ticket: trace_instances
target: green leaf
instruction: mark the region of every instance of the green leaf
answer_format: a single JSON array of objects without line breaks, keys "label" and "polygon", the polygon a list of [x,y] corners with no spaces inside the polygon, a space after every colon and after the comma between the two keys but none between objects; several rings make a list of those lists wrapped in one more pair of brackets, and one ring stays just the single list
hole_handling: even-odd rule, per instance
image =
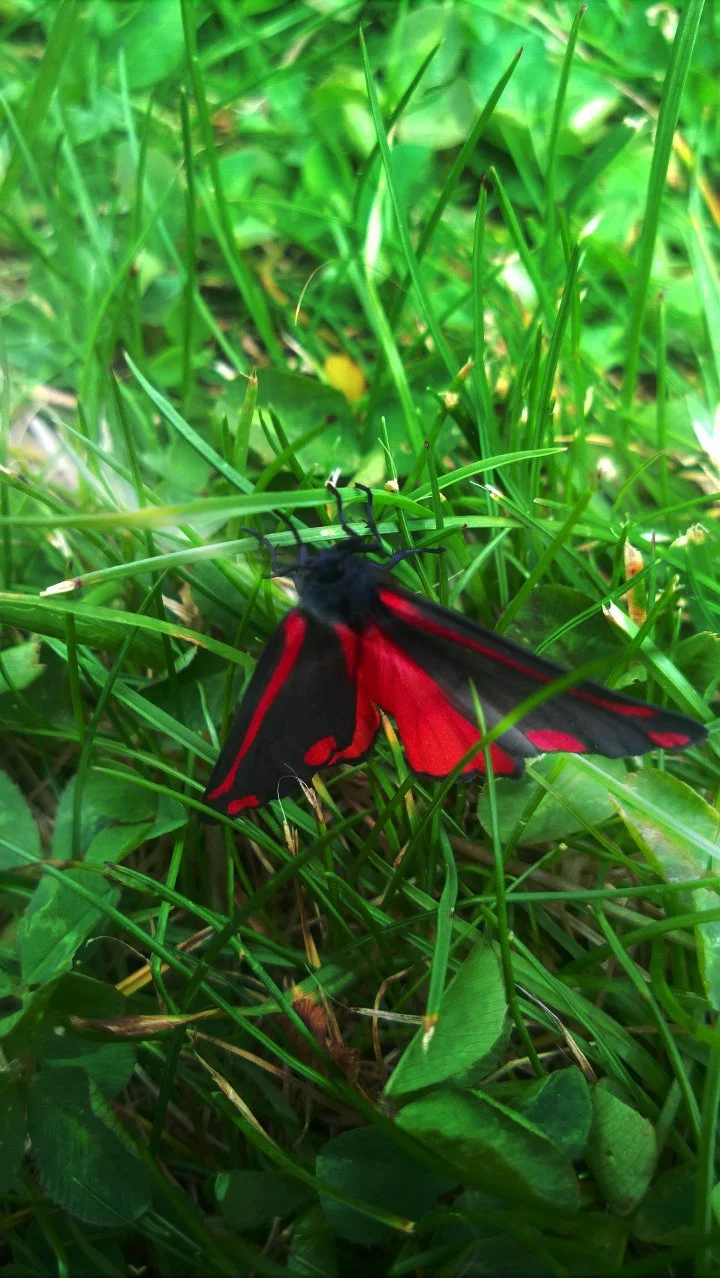
[{"label": "green leaf", "polygon": [[690,1243],[693,1237],[696,1188],[696,1173],[694,1167],[682,1166],[672,1169],[659,1177],[642,1200],[635,1217],[634,1231],[640,1239],[646,1242],[682,1246]]},{"label": "green leaf", "polygon": [[579,1202],[579,1189],[573,1169],[568,1159],[536,1126],[490,1097],[476,1092],[443,1090],[431,1093],[405,1106],[398,1116],[397,1123],[459,1169],[459,1173],[474,1184],[510,1202],[523,1201],[547,1202],[560,1209],[576,1210]]},{"label": "green leaf", "polygon": [[[46,877],[39,884],[21,920],[18,931],[18,947],[23,978],[27,984],[42,983],[69,969],[76,951],[102,915],[104,905],[116,903],[119,891],[104,880],[102,874],[73,869],[66,872],[62,881],[54,877]],[[145,825],[108,827],[98,832],[88,848],[83,860],[89,865],[104,866],[107,861],[118,862],[145,841],[151,826]],[[82,884],[93,893],[96,903],[91,904],[71,887],[73,881]]]},{"label": "green leaf", "polygon": [[[553,794],[546,793],[532,813],[519,838],[519,846],[526,846],[563,839],[589,825],[596,825],[613,816],[615,811],[606,788],[595,777],[580,774],[571,755],[559,761],[557,755],[548,755],[533,761],[532,771],[551,780]],[[517,781],[502,779],[496,780],[501,840],[506,840],[522,817],[528,805],[537,794],[538,783],[529,772]],[[626,768],[623,760],[609,760],[593,756],[593,761],[602,772],[619,780],[625,780]],[[491,832],[489,797],[484,789],[478,805],[479,818],[486,831]]]},{"label": "green leaf", "polygon": [[602,1080],[592,1092],[593,1120],[587,1154],[587,1162],[611,1210],[622,1216],[631,1213],[648,1190],[657,1161],[657,1141],[651,1122],[610,1090],[607,1080]]},{"label": "green leaf", "polygon": [[[116,1096],[129,1081],[136,1063],[136,1049],[131,1041],[108,1041],[78,1029],[71,1018],[112,1019],[127,1013],[127,1001],[115,987],[77,972],[71,972],[60,978],[53,988],[41,1019],[22,1045],[23,1054],[31,1056],[45,1066],[77,1068],[85,1072],[107,1099]],[[10,1048],[16,1052],[19,1035],[10,1039]]]},{"label": "green leaf", "polygon": [[41,847],[38,829],[20,790],[4,772],[0,772],[0,870],[5,870],[17,865],[27,865],[26,861],[3,844],[3,837],[24,849],[34,857],[41,858]]},{"label": "green leaf", "polygon": [[[321,1180],[336,1190],[384,1210],[411,1220],[417,1220],[429,1211],[439,1196],[451,1188],[453,1184],[423,1163],[418,1162],[396,1145],[386,1133],[375,1127],[348,1130],[328,1142],[318,1154],[316,1172]],[[338,1235],[354,1243],[369,1245],[382,1241],[393,1233],[388,1225],[357,1212],[329,1195],[321,1194],[321,1203],[324,1213]]]},{"label": "green leaf", "polygon": [[42,673],[44,668],[39,661],[39,652],[40,644],[38,640],[32,640],[4,650],[0,654],[0,695],[16,690],[21,691],[35,681]]},{"label": "green leaf", "polygon": [[0,1194],[5,1194],[13,1184],[24,1154],[26,1124],[25,1119],[25,1108],[17,1080],[11,1073],[7,1072],[0,1075]]},{"label": "green leaf", "polygon": [[720,672],[720,636],[706,631],[692,635],[678,643],[673,651],[673,661],[676,666],[702,697],[706,698],[710,688],[717,683]]},{"label": "green leaf", "polygon": [[288,1272],[298,1278],[336,1278],[338,1270],[334,1232],[319,1206],[309,1211],[297,1221],[291,1236],[288,1255]]},{"label": "green leaf", "polygon": [[[115,620],[111,609],[94,608],[81,602],[69,604],[57,599],[0,592],[0,623],[30,631],[38,635],[64,640],[67,632],[67,617],[69,613],[74,617],[77,641],[99,651],[117,653],[126,639],[130,626],[135,631],[128,655],[131,661],[157,670],[166,668],[166,658],[161,636],[154,631],[178,629],[151,617],[133,616],[123,613]],[[9,653],[3,652],[3,662],[8,659]]]},{"label": "green leaf", "polygon": [[[128,825],[153,822],[157,807],[157,798],[153,793],[138,786],[131,779],[125,780],[117,776],[109,777],[91,768],[84,778],[81,804],[80,849],[84,853],[97,835],[115,821]],[[58,805],[51,850],[52,857],[57,860],[69,858],[72,854],[73,818],[77,778],[73,776],[63,792]]]},{"label": "green leaf", "polygon": [[470,954],[443,994],[437,1022],[427,1047],[423,1045],[423,1032],[419,1031],[407,1048],[386,1087],[385,1094],[396,1099],[451,1079],[465,1083],[479,1077],[505,1038],[507,1007],[501,969],[497,956],[491,947],[480,944]]},{"label": "green leaf", "polygon": [[501,1275],[506,1278],[513,1274],[523,1278],[550,1278],[552,1271],[542,1256],[534,1253],[524,1238],[503,1233],[497,1221],[496,1213],[502,1212],[505,1205],[501,1199],[477,1190],[466,1190],[453,1199],[452,1210],[440,1223],[433,1236],[433,1245],[455,1250],[462,1255],[462,1274]]},{"label": "green leaf", "polygon": [[178,68],[184,57],[184,41],[180,7],[171,0],[144,0],[143,4],[135,9],[130,20],[118,26],[118,51],[122,51],[126,65],[128,82],[132,89],[144,88],[156,84]]},{"label": "green leaf", "polygon": [[[707,877],[717,866],[689,844],[675,839],[671,831],[637,810],[618,801],[617,806],[622,818],[649,862],[661,877],[668,883],[687,882],[690,888],[694,879]],[[691,787],[668,773],[648,768],[628,777],[627,788],[645,799],[661,812],[715,844],[720,844],[720,816]],[[700,922],[695,928],[700,970],[706,995],[715,1010],[720,1010],[720,922]],[[693,908],[699,911],[717,907],[717,894],[710,889],[704,888],[690,892]]]},{"label": "green leaf", "polygon": [[529,1088],[525,1085],[523,1098],[519,1106],[524,1117],[538,1128],[572,1160],[579,1159],[584,1154],[591,1127],[593,1112],[591,1095],[585,1078],[578,1066],[570,1066],[553,1073]]},{"label": "green leaf", "polygon": [[[298,451],[297,457],[303,467],[332,467],[339,451],[343,457],[344,466],[351,472],[360,463],[359,434],[345,397],[339,390],[314,378],[282,369],[264,368],[258,371],[258,408],[275,410],[290,443],[294,442],[312,426],[327,422],[326,429]],[[250,446],[265,465],[270,464],[276,456],[257,420],[251,428]],[[239,412],[239,386],[229,387],[219,406],[221,410],[225,406],[231,407],[234,418]]]},{"label": "green leaf", "polygon": [[0,1039],[10,1034],[23,1019],[28,1012],[32,1003],[38,992],[32,993],[26,989],[14,971],[10,972],[0,966]]},{"label": "green leaf", "polygon": [[[598,658],[616,654],[620,646],[619,640],[597,607],[597,600],[573,588],[555,583],[535,586],[507,627],[502,628],[507,637],[534,649],[545,643],[554,633],[567,625],[571,627],[559,638],[543,649],[543,656],[571,666],[587,660],[589,654]],[[572,624],[576,618],[593,608],[595,613],[577,624]]]},{"label": "green leaf", "polygon": [[[637,794],[678,822],[701,834],[712,843],[720,843],[720,819],[715,811],[688,785],[666,772],[646,768],[627,778],[626,785],[629,790]],[[675,840],[670,830],[653,822],[651,817],[646,815],[633,806],[625,808],[620,800],[617,805],[622,817],[653,868],[668,882],[691,882],[693,878],[706,877],[708,873],[708,860],[689,845]]]},{"label": "green leaf", "polygon": [[76,1068],[41,1069],[28,1090],[28,1122],[32,1149],[44,1187],[53,1201],[72,1215],[92,1225],[117,1227],[130,1224],[148,1208],[151,1196],[150,1181],[145,1167],[131,1150],[129,1140],[85,1074]]},{"label": "green leaf", "polygon": [[268,1172],[239,1169],[219,1173],[215,1183],[215,1192],[224,1217],[235,1230],[253,1229],[272,1221],[295,1213],[314,1198],[313,1191],[304,1183],[290,1176],[284,1176],[276,1171]]}]

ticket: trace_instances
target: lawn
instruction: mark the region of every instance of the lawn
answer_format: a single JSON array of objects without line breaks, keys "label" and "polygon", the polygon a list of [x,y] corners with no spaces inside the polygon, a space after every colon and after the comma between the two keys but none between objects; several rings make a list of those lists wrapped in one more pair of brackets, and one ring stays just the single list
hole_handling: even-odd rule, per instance
[{"label": "lawn", "polygon": [[[10,1278],[204,1274],[460,1276],[706,1275],[720,1271],[720,899],[717,894],[719,743],[711,725],[720,672],[718,545],[720,434],[719,114],[720,16],[716,4],[596,0],[586,7],[503,0],[0,0],[0,1273]],[[261,650],[293,600],[290,581],[268,576],[274,554],[297,554],[287,516],[309,547],[343,536],[326,480],[337,473],[349,522],[361,530],[365,483],[387,549],[444,549],[397,564],[403,585],[622,693],[695,717],[711,728],[703,745],[624,759],[548,754],[529,762],[523,779],[423,781],[411,772],[390,718],[366,762],[324,770],[306,791],[207,825],[201,819],[206,782]]]}]

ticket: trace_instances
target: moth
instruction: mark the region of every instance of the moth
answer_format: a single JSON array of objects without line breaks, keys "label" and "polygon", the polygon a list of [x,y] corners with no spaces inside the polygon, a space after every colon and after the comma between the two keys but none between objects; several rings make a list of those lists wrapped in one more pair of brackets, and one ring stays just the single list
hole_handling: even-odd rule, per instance
[{"label": "moth", "polygon": [[[345,538],[331,548],[311,553],[300,541],[300,561],[281,570],[296,583],[298,599],[271,636],[257,664],[204,794],[205,805],[230,817],[291,793],[321,769],[366,758],[380,726],[380,710],[393,717],[410,769],[421,778],[446,777],[480,739],[476,696],[489,730],[532,694],[566,673],[561,666],[403,587],[391,572],[400,561],[419,550],[401,550],[380,563],[366,557],[386,554],[372,512],[372,493],[366,488],[365,518],[371,539],[357,533],[346,521],[340,492],[332,485]],[[592,681],[581,681],[534,708],[488,747],[492,768],[497,776],[519,777],[526,759],[548,752],[590,753],[610,758],[686,748],[704,740],[706,727],[690,717],[616,693]],[[486,772],[485,753],[479,747],[461,769],[464,777]]]}]

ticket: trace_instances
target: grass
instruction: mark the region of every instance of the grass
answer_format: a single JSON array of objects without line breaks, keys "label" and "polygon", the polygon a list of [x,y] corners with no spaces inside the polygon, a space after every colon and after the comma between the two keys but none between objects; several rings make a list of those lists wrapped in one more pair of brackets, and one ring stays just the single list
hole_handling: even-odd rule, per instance
[{"label": "grass", "polygon": [[280,549],[293,544],[282,511],[315,547],[341,535],[324,483],[332,468],[373,487],[378,524],[389,545],[446,549],[397,566],[404,583],[613,686],[711,721],[718,680],[718,226],[716,125],[717,17],[712,6],[618,6],[291,4],[139,0],[90,4],[6,0],[2,5],[3,119],[0,473],[0,1255],[8,1274],[326,1274],[710,1274],[717,1268],[720,955],[718,745],[624,762],[546,756],[519,782],[421,784],[409,771],[391,722],[366,764],[316,777],[314,793],[209,828],[198,821],[204,784],[249,672],[289,599],[240,525],[250,523]]}]

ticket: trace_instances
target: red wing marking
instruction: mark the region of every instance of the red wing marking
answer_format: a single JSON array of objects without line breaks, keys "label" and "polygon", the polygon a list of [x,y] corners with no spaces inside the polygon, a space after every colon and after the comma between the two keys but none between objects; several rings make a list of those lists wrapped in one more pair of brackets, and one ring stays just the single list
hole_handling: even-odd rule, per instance
[{"label": "red wing marking", "polygon": [[565,693],[579,698],[591,704],[596,705],[611,712],[625,717],[638,718],[650,718],[655,717],[656,713],[652,707],[639,703],[618,703],[610,699],[602,698],[578,689],[568,688]]},{"label": "red wing marking", "polygon": [[314,743],[307,751],[304,756],[304,760],[309,766],[316,767],[320,767],[325,765],[333,754],[338,744],[333,736],[327,736]]},{"label": "red wing marking", "polygon": [[381,589],[379,593],[380,601],[399,618],[415,627],[447,639],[451,642],[467,647],[541,682],[551,682],[547,675],[539,675],[536,670],[515,658],[499,651],[495,648],[470,639],[430,618],[408,600],[389,590]]},{"label": "red wing marking", "polygon": [[[207,796],[207,800],[213,800],[228,792],[233,786],[240,764],[252,745],[260,728],[264,717],[292,670],[303,642],[307,628],[306,622],[298,612],[290,612],[281,626],[284,636],[284,647],[279,661],[254,711],[243,741],[230,769],[220,784]],[[232,801],[228,806],[228,811],[235,812],[246,806],[258,806],[258,800],[253,796],[246,796],[241,799]]]},{"label": "red wing marking", "polygon": [[360,636],[345,625],[335,625],[335,632],[341,643],[346,661],[349,678],[356,688],[356,718],[353,739],[349,745],[337,751],[326,762],[333,764],[342,760],[351,761],[362,757],[369,749],[375,737],[380,722],[378,713],[360,676],[361,642]]},{"label": "red wing marking", "polygon": [[[415,662],[376,626],[371,626],[363,634],[359,683],[372,701],[394,717],[411,769],[416,772],[438,777],[447,775],[480,737],[479,729],[455,708],[445,693],[426,671]],[[512,775],[518,771],[516,761],[494,742],[489,748],[493,769],[499,775]],[[479,750],[464,766],[463,772],[485,771],[485,757]]]},{"label": "red wing marking", "polygon": [[[379,593],[380,600],[394,615],[414,626],[480,653],[505,666],[526,675],[538,683],[545,684],[552,682],[553,677],[492,645],[473,640],[425,615],[422,610],[403,597],[388,589],[381,589]],[[623,704],[613,701],[610,696],[606,699],[578,688],[568,687],[564,693],[623,716],[642,718],[655,717],[654,708],[638,703]]]},{"label": "red wing marking", "polygon": [[582,741],[570,734],[559,730],[546,729],[544,730],[531,730],[525,733],[527,739],[541,751],[555,752],[559,751],[579,753],[585,752],[587,747]]},{"label": "red wing marking", "polygon": [[246,808],[251,808],[260,806],[260,800],[254,795],[247,795],[241,798],[229,801],[227,810],[229,815],[233,815]]},{"label": "red wing marking", "polygon": [[659,747],[669,749],[686,746],[690,743],[691,739],[688,735],[676,732],[657,732],[649,731],[647,735],[650,740]]}]

